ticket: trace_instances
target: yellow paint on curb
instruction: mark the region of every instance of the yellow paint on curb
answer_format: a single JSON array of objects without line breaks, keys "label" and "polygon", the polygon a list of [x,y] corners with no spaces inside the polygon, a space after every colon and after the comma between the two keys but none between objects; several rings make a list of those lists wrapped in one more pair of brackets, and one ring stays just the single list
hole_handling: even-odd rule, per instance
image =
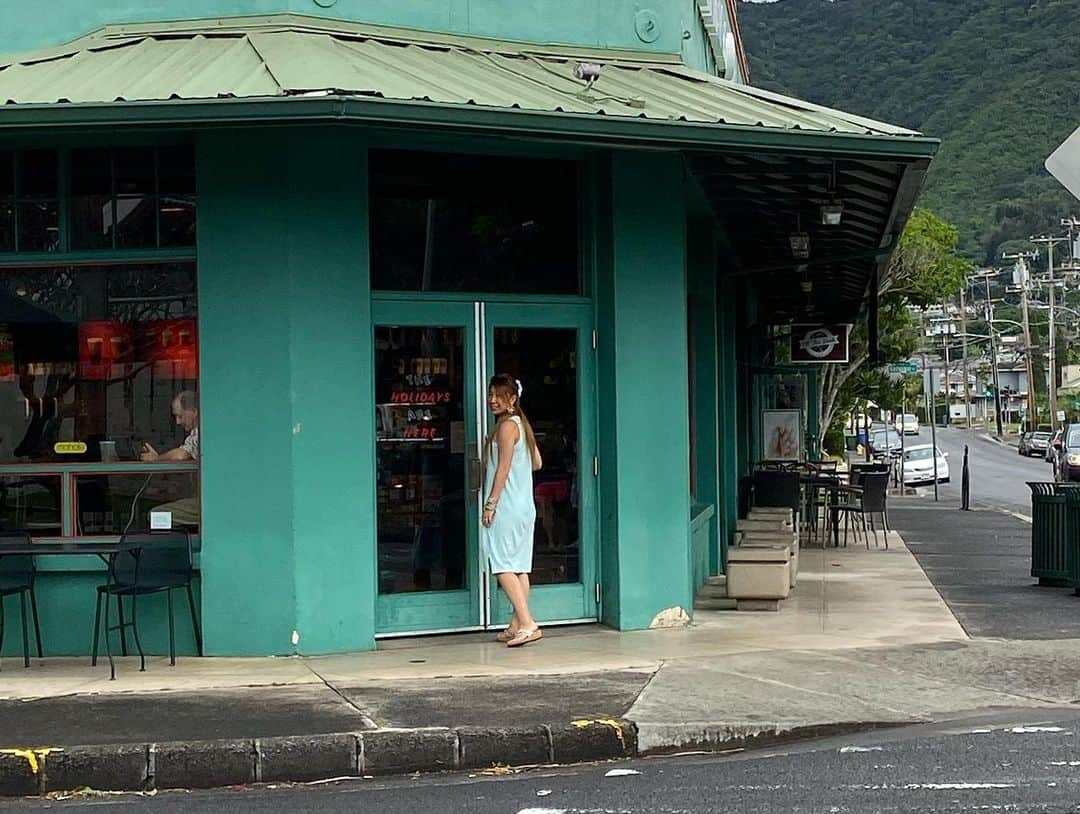
[{"label": "yellow paint on curb", "polygon": [[25,759],[28,763],[32,773],[37,776],[44,765],[46,758],[50,753],[64,751],[60,748],[54,747],[41,747],[32,749],[0,749],[0,754],[8,755]]},{"label": "yellow paint on curb", "polygon": [[607,726],[613,729],[620,742],[625,752],[626,746],[622,723],[614,719],[583,719],[572,721],[571,724],[577,728],[584,729],[592,725]]}]

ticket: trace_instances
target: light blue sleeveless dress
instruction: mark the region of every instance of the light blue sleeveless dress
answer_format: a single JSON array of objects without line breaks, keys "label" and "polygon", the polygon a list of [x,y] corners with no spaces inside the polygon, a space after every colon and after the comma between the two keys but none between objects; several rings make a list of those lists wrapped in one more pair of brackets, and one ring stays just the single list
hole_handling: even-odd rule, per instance
[{"label": "light blue sleeveless dress", "polygon": [[[492,573],[531,573],[536,512],[533,491],[533,476],[532,463],[525,437],[525,432],[519,417],[513,416],[508,419],[518,424],[519,436],[514,448],[508,479],[499,499],[493,523],[489,529],[481,525],[481,542]],[[498,462],[498,447],[494,440],[489,445],[486,464],[484,498],[490,495]]]}]

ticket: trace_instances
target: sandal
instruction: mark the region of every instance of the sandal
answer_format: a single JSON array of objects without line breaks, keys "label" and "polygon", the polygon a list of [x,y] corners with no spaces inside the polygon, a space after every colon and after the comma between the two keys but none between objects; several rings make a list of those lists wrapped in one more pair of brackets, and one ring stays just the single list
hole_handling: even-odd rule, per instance
[{"label": "sandal", "polygon": [[542,638],[542,632],[539,628],[527,629],[522,628],[518,630],[514,636],[507,642],[507,647],[520,647],[536,641]]},{"label": "sandal", "polygon": [[515,637],[518,631],[512,629],[507,627],[496,635],[495,640],[501,643],[507,643]]}]

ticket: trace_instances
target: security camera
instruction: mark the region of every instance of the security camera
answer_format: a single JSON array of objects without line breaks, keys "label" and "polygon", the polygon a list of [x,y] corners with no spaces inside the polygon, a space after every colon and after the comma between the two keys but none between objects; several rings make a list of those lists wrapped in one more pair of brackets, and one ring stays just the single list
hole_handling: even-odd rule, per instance
[{"label": "security camera", "polygon": [[574,74],[577,79],[586,81],[591,84],[597,80],[600,76],[602,67],[599,63],[578,63],[574,70]]}]

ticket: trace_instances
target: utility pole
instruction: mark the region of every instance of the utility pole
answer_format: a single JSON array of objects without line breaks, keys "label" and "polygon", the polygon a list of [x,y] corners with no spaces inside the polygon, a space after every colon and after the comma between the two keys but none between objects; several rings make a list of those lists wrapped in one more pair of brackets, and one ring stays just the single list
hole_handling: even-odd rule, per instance
[{"label": "utility pole", "polygon": [[961,322],[962,352],[963,398],[966,429],[971,431],[971,413],[969,395],[969,377],[967,338],[966,304],[965,299],[967,280],[961,289],[959,295]]},{"label": "utility pole", "polygon": [[1030,238],[1032,243],[1045,243],[1048,251],[1048,284],[1049,288],[1048,307],[1049,328],[1048,347],[1048,363],[1049,367],[1048,384],[1048,390],[1051,418],[1051,430],[1055,432],[1058,428],[1057,409],[1056,329],[1055,323],[1056,283],[1054,275],[1054,248],[1057,243],[1065,242],[1070,239],[1066,237],[1044,237]]},{"label": "utility pole", "polygon": [[1001,440],[1003,433],[1003,428],[997,351],[993,326],[994,316],[990,285],[990,274],[983,274],[985,286],[985,316],[988,326],[995,406],[996,436]]},{"label": "utility pole", "polygon": [[1031,253],[1020,252],[1013,254],[1003,254],[1003,258],[1015,260],[1019,279],[1019,288],[1021,295],[1022,317],[1022,324],[1026,349],[1025,355],[1028,384],[1028,409],[1027,430],[1032,432],[1038,425],[1038,417],[1033,370],[1033,355],[1035,351],[1031,340],[1028,291],[1030,282],[1030,277],[1026,261],[1031,257]]},{"label": "utility pole", "polygon": [[[949,417],[951,400],[950,385],[950,352],[949,341],[951,334],[952,324],[951,320],[944,323],[946,330],[943,336],[944,376],[945,409],[946,425],[949,423]],[[945,304],[943,301],[943,313],[945,310]]]}]

